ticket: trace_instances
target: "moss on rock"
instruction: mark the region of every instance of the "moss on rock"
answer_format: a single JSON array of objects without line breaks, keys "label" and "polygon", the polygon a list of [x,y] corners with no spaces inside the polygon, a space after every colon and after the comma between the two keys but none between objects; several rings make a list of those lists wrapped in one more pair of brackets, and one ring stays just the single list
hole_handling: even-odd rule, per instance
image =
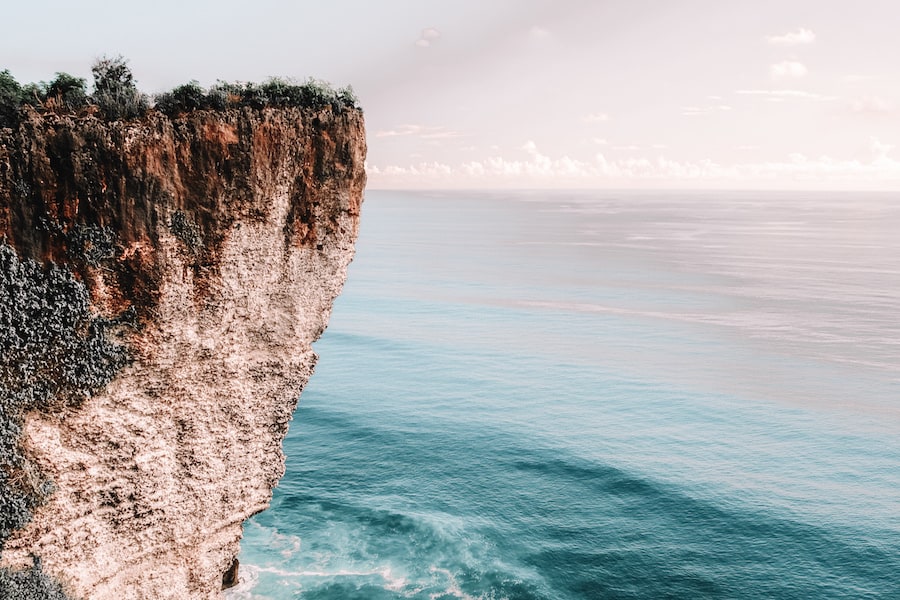
[{"label": "moss on rock", "polygon": [[[19,440],[25,415],[29,410],[56,413],[75,407],[104,387],[127,361],[125,348],[108,338],[107,331],[113,322],[90,314],[87,288],[68,269],[55,265],[43,267],[33,260],[21,260],[10,246],[0,240],[0,552],[9,534],[28,523],[35,508],[41,504],[52,491],[52,483],[43,478],[22,452]],[[19,573],[0,569],[0,598],[65,598],[59,588],[42,573],[38,566]]]},{"label": "moss on rock", "polygon": [[0,600],[69,600],[62,587],[42,570],[40,559],[36,558],[31,568],[20,571],[13,571],[0,567]]}]

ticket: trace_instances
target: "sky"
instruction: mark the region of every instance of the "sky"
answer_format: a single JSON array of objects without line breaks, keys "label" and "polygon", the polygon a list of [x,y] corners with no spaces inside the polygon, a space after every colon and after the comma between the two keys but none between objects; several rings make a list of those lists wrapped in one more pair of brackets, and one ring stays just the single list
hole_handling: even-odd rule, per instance
[{"label": "sky", "polygon": [[900,190],[900,2],[870,0],[609,0],[410,0],[303,2],[208,0],[9,2],[3,8],[4,34],[0,39],[0,69],[7,68],[21,82],[49,80],[60,70],[90,79],[90,64],[101,55],[125,55],[142,90],[153,94],[194,79],[206,86],[222,80],[259,81],[271,76],[325,79],[338,86],[353,85],[365,111],[369,152],[367,164],[370,188],[612,188]]}]

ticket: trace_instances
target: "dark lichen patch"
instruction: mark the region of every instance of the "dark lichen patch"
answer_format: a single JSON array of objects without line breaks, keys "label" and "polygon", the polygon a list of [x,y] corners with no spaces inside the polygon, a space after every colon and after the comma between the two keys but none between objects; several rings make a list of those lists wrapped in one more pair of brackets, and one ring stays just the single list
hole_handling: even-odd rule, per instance
[{"label": "dark lichen patch", "polygon": [[84,262],[93,267],[98,267],[105,261],[116,257],[118,250],[116,233],[109,228],[95,225],[78,224],[65,234],[68,254],[70,259]]},{"label": "dark lichen patch", "polygon": [[52,491],[52,485],[41,477],[23,453],[19,441],[25,413],[32,410],[48,413],[59,413],[78,406],[86,399],[105,387],[128,360],[126,348],[111,339],[110,330],[129,318],[110,320],[97,317],[90,312],[87,288],[69,270],[52,264],[45,268],[32,260],[21,260],[9,245],[0,239],[0,466],[0,551],[11,533],[28,522],[34,509],[41,504]]},{"label": "dark lichen patch", "polygon": [[31,568],[19,571],[15,571],[0,567],[0,600],[68,600],[69,598],[65,593],[60,585],[43,572],[40,559],[35,557]]},{"label": "dark lichen patch", "polygon": [[194,222],[181,210],[176,210],[172,216],[169,227],[173,235],[182,242],[190,254],[196,255],[200,252],[203,242],[199,226]]}]

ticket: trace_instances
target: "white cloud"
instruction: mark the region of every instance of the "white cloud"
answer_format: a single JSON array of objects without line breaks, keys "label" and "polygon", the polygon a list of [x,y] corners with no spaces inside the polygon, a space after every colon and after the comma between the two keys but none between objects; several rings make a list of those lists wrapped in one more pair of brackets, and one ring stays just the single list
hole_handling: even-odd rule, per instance
[{"label": "white cloud", "polygon": [[805,76],[808,72],[806,66],[799,62],[795,61],[782,61],[782,62],[774,64],[770,66],[770,73],[773,79],[797,78]]},{"label": "white cloud", "polygon": [[607,145],[608,143],[607,139],[602,138],[598,138],[594,137],[596,138],[592,138],[592,142],[598,145]]},{"label": "white cloud", "polygon": [[442,126],[426,126],[411,124],[407,124],[399,126],[395,129],[385,130],[380,130],[375,133],[376,138],[402,137],[407,136],[415,136],[424,140],[431,140],[448,139],[464,137],[464,134],[447,128]]},{"label": "white cloud", "polygon": [[436,28],[427,28],[422,30],[418,39],[416,40],[415,45],[419,47],[428,47],[432,45],[441,37],[441,33]]},{"label": "white cloud", "polygon": [[464,137],[462,133],[441,128],[439,129],[434,129],[423,132],[419,137],[422,139],[430,140],[445,139],[450,139]]},{"label": "white cloud", "polygon": [[895,146],[891,144],[882,143],[881,141],[873,136],[874,137],[870,137],[870,151],[872,155],[873,161],[878,162],[878,161],[891,160],[887,155],[893,150]]},{"label": "white cloud", "polygon": [[[529,155],[526,160],[512,160],[499,156],[453,165],[437,162],[422,162],[406,166],[393,165],[382,168],[366,164],[372,187],[548,187],[576,187],[629,185],[648,186],[682,185],[689,187],[708,185],[723,187],[764,186],[836,189],[885,188],[900,189],[900,162],[890,156],[894,146],[872,137],[869,141],[869,153],[867,157],[839,159],[827,156],[813,157],[795,153],[780,161],[722,165],[709,159],[694,161],[679,161],[660,156],[653,159],[637,156],[611,160],[600,152],[588,161],[565,156],[553,158],[542,153],[532,140],[521,146]],[[746,151],[756,146],[739,146]]]},{"label": "white cloud", "polygon": [[611,119],[607,113],[597,112],[599,113],[592,113],[584,116],[583,121],[587,123],[597,123],[609,121]]},{"label": "white cloud", "polygon": [[415,179],[439,179],[448,177],[453,174],[452,166],[434,161],[432,162],[424,162],[406,167],[392,165],[385,168],[379,173],[386,176],[398,176]]},{"label": "white cloud", "polygon": [[841,79],[845,83],[856,83],[874,80],[877,79],[875,76],[869,75],[854,74],[844,75]]},{"label": "white cloud", "polygon": [[745,89],[743,90],[738,90],[734,93],[741,95],[763,96],[767,99],[794,99],[820,101],[829,101],[837,99],[833,96],[827,96],[802,90],[786,89],[778,89],[774,90],[762,89]]},{"label": "white cloud", "polygon": [[393,137],[414,135],[421,131],[422,127],[418,125],[402,125],[396,129],[386,130],[380,130],[376,132],[375,136],[379,138],[388,137]]},{"label": "white cloud", "polygon": [[705,115],[717,112],[729,111],[733,109],[730,105],[720,104],[715,105],[701,106],[688,106],[680,108],[683,116],[698,116]]},{"label": "white cloud", "polygon": [[814,32],[805,28],[799,28],[781,35],[767,36],[768,43],[773,45],[790,46],[809,44],[815,42],[816,36]]},{"label": "white cloud", "polygon": [[891,103],[878,96],[867,96],[853,101],[850,105],[850,110],[855,113],[868,114],[880,114],[892,112],[894,107]]}]

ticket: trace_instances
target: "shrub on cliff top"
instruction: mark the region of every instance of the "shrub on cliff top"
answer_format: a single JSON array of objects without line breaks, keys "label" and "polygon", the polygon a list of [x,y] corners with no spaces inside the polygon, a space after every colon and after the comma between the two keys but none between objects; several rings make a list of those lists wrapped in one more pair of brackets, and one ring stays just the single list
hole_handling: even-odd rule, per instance
[{"label": "shrub on cliff top", "polygon": [[248,106],[257,109],[267,106],[311,108],[318,109],[329,107],[336,112],[359,109],[357,99],[351,87],[334,89],[328,82],[312,79],[300,84],[282,78],[271,78],[261,84],[219,81],[207,91],[200,87],[198,81],[192,81],[173,90],[156,96],[156,109],[172,117],[194,110],[203,109],[219,110],[229,107]]},{"label": "shrub on cliff top", "polygon": [[[79,113],[87,105],[96,106],[101,116],[109,120],[131,119],[143,116],[150,108],[149,97],[139,91],[127,60],[121,56],[109,57],[104,56],[97,60],[91,68],[94,80],[93,94],[87,95],[85,80],[65,73],[57,73],[54,81],[20,85],[7,70],[0,72],[0,127],[11,127],[17,125],[21,106],[29,105],[40,111]],[[171,117],[195,110],[221,110],[231,107],[248,107],[259,109],[267,106],[321,109],[329,108],[334,111],[361,110],[352,87],[334,88],[327,82],[310,78],[302,83],[280,78],[271,78],[260,84],[220,81],[206,91],[196,80],[155,96],[155,109]]]},{"label": "shrub on cliff top", "polygon": [[96,61],[91,69],[94,79],[94,92],[91,98],[109,120],[128,119],[138,117],[144,114],[150,106],[147,96],[137,90],[135,81],[126,60],[121,56],[110,58],[104,56]]},{"label": "shrub on cliff top", "polygon": [[22,101],[22,88],[8,70],[0,71],[0,127],[11,127],[16,123],[18,111]]},{"label": "shrub on cliff top", "polygon": [[56,103],[60,109],[64,110],[73,111],[83,107],[87,104],[87,96],[85,79],[75,77],[69,74],[60,72],[56,74],[56,78],[47,85],[46,92],[46,101]]},{"label": "shrub on cliff top", "polygon": [[85,80],[60,71],[50,83],[43,82],[33,83],[21,86],[6,69],[0,73],[0,127],[11,127],[18,123],[20,107],[25,104],[54,112],[72,112],[84,107],[88,102]]},{"label": "shrub on cliff top", "polygon": [[207,97],[206,93],[196,80],[180,86],[179,86],[168,92],[160,94],[155,97],[155,108],[160,111],[170,116],[174,116],[181,113],[203,108],[205,107]]}]

